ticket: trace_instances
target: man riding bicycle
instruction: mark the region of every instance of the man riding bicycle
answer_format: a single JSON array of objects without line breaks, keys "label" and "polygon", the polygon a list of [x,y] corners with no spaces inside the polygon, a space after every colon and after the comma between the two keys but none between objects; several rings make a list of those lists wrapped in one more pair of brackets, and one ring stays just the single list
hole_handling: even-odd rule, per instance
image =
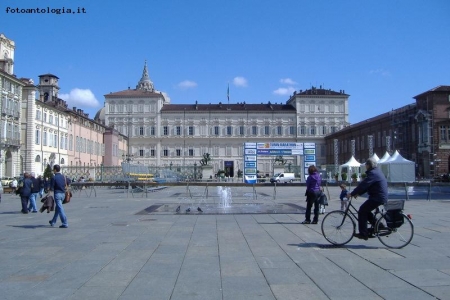
[{"label": "man riding bicycle", "polygon": [[359,195],[361,195],[367,192],[369,197],[360,207],[358,211],[358,225],[359,233],[354,235],[356,237],[362,239],[367,240],[369,236],[367,225],[367,221],[374,223],[375,220],[372,211],[381,205],[385,204],[388,199],[388,188],[387,181],[384,175],[377,166],[377,162],[372,158],[369,158],[365,164],[367,177],[361,182],[358,185],[350,194],[350,196],[355,198]]}]

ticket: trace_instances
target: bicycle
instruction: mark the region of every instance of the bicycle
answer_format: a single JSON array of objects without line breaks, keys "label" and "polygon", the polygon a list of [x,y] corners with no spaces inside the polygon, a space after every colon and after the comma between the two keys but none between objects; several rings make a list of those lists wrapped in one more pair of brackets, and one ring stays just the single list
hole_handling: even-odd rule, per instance
[{"label": "bicycle", "polygon": [[[414,234],[414,226],[409,216],[403,213],[404,204],[405,200],[393,200],[384,205],[384,210],[375,209],[375,220],[374,224],[369,223],[369,237],[377,237],[383,245],[389,248],[399,249],[404,247],[410,243]],[[354,207],[349,199],[348,205],[345,211],[338,210],[332,211],[323,218],[321,227],[322,233],[326,240],[332,244],[337,246],[341,246],[347,244],[353,238],[355,231],[358,218],[358,210]]]}]

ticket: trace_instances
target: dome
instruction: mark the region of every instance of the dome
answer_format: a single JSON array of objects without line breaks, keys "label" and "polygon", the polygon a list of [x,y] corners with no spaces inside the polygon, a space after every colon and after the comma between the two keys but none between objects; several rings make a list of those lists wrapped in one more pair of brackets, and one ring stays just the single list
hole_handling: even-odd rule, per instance
[{"label": "dome", "polygon": [[105,107],[104,107],[100,109],[96,114],[94,118],[94,121],[99,122],[97,123],[105,124]]}]

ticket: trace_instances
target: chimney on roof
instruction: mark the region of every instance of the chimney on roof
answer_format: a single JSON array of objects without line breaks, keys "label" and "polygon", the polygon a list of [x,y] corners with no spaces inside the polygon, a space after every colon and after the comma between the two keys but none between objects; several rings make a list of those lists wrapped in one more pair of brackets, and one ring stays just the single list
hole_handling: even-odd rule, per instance
[{"label": "chimney on roof", "polygon": [[75,107],[73,107],[73,111],[76,112],[77,110],[77,108]]}]

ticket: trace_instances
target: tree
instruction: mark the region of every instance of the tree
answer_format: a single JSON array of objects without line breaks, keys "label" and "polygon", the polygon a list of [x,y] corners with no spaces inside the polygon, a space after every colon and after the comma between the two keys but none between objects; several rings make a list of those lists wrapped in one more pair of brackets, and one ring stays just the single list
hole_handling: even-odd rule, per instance
[{"label": "tree", "polygon": [[205,153],[204,152],[203,157],[200,161],[200,163],[203,167],[204,166],[208,165],[211,160],[210,154],[209,153]]},{"label": "tree", "polygon": [[48,163],[44,171],[44,176],[43,174],[44,179],[47,178],[48,180],[52,178],[53,177],[53,173],[51,168],[49,164]]}]

